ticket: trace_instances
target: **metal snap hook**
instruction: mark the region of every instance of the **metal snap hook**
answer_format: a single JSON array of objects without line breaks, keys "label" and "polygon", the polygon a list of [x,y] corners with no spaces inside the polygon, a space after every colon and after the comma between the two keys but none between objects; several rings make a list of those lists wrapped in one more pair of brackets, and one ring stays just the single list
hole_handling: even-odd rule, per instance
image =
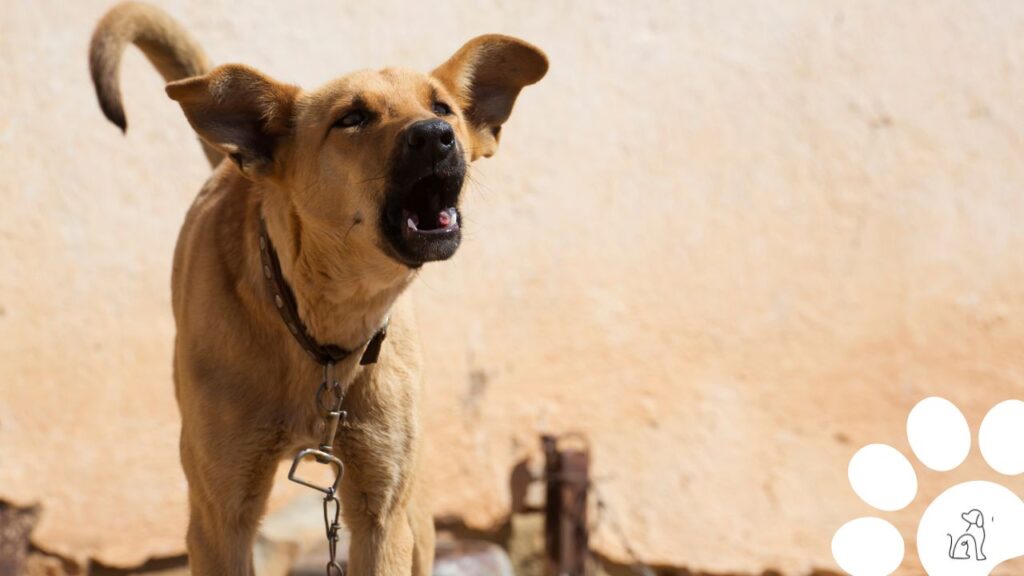
[{"label": "metal snap hook", "polygon": [[[344,466],[341,460],[332,454],[315,448],[301,450],[294,458],[288,476],[289,480],[302,485],[316,490],[327,495],[332,496],[339,490],[344,473]],[[328,486],[320,486],[302,478],[297,475],[297,470],[300,462],[308,456],[314,457],[316,461],[334,467],[336,472],[334,482]]]}]

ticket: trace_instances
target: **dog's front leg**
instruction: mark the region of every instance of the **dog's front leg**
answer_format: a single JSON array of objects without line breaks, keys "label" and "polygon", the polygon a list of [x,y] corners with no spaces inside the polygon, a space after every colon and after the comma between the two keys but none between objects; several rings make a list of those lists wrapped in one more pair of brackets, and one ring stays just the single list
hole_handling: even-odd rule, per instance
[{"label": "dog's front leg", "polygon": [[204,437],[202,441],[191,441],[183,430],[181,448],[183,465],[189,485],[190,519],[186,536],[191,576],[252,576],[254,572],[252,552],[256,529],[263,514],[272,484],[277,460],[276,455],[265,450],[267,443],[255,442],[248,443],[225,441],[226,438]]},{"label": "dog's front leg", "polygon": [[[414,534],[409,515],[414,479],[412,465],[415,461],[416,438],[408,435],[401,422],[385,427],[386,422],[371,417],[346,429],[344,441],[340,445],[341,457],[345,464],[345,474],[341,486],[342,510],[351,535],[349,550],[349,576],[410,576],[413,570]],[[357,405],[355,412],[365,414],[369,411]]]},{"label": "dog's front leg", "polygon": [[[349,514],[346,521],[351,531],[351,538],[348,576],[408,576],[412,574],[413,562],[413,534],[405,508],[376,519],[366,515],[360,520],[353,519]],[[359,504],[346,502],[345,507]]]},{"label": "dog's front leg", "polygon": [[425,476],[421,473],[415,478],[408,510],[409,521],[413,532],[414,546],[413,576],[430,576],[433,571],[433,565],[435,554],[435,540],[436,542],[434,520],[430,503],[425,492]]}]

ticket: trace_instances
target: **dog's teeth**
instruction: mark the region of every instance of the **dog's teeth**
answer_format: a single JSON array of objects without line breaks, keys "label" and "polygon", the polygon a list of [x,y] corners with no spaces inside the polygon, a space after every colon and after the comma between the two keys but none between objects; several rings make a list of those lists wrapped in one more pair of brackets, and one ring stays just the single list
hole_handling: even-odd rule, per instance
[{"label": "dog's teeth", "polygon": [[417,225],[412,217],[409,217],[407,221],[407,227],[412,230],[418,230]]},{"label": "dog's teeth", "polygon": [[458,214],[456,210],[454,209],[450,209],[450,217],[451,225],[454,226],[458,224]]}]

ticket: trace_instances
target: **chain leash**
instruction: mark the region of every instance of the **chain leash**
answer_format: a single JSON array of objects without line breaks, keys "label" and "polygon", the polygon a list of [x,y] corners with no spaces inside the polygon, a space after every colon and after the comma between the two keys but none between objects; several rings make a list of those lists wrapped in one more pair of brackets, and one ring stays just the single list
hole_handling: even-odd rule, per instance
[{"label": "chain leash", "polygon": [[[334,362],[324,363],[323,380],[316,393],[316,405],[318,412],[322,415],[323,433],[318,447],[303,449],[294,458],[288,476],[289,480],[318,491],[324,494],[323,511],[325,530],[329,553],[329,560],[326,566],[326,576],[344,576],[344,571],[336,556],[341,527],[340,520],[341,503],[338,497],[338,492],[344,473],[344,465],[334,453],[334,443],[340,426],[344,426],[347,421],[347,412],[341,409],[344,399],[344,390],[334,375]],[[335,470],[334,482],[327,486],[321,486],[297,476],[297,468],[302,461],[311,455],[317,463],[331,467]]]}]

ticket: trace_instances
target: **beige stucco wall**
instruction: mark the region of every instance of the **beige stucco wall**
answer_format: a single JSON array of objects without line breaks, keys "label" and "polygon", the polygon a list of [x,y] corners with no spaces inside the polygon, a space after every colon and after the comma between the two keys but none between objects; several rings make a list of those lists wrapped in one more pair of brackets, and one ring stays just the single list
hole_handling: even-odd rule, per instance
[{"label": "beige stucco wall", "polygon": [[[975,428],[989,406],[1024,390],[1024,2],[910,1],[423,2],[326,0],[297,3],[180,0],[162,3],[197,35],[216,62],[241,61],[308,87],[355,68],[400,64],[428,70],[474,34],[495,31],[519,35],[548,50],[552,72],[520,99],[497,156],[476,166],[466,202],[469,238],[454,261],[429,267],[413,291],[427,352],[427,413],[436,512],[487,529],[504,521],[510,467],[534,451],[539,432],[581,430],[591,437],[600,488],[641,556],[652,562],[715,571],[835,569],[829,551],[830,535],[846,519],[871,512],[846,486],[846,461],[860,444],[884,440],[906,451],[905,414],[922,397],[937,393],[958,402]],[[44,506],[36,544],[69,557],[126,565],[181,552],[186,490],[176,459],[178,421],[169,378],[172,334],[168,276],[177,227],[208,171],[179,109],[163,96],[160,79],[137,52],[128,54],[123,73],[130,126],[126,139],[100,116],[87,79],[85,49],[92,26],[110,2],[1,0],[0,16],[0,498]],[[966,468],[948,474],[922,473],[922,498],[893,518],[911,542],[925,498],[956,480],[996,477],[973,455]],[[595,536],[597,549],[621,560],[623,551],[606,523]]]}]

